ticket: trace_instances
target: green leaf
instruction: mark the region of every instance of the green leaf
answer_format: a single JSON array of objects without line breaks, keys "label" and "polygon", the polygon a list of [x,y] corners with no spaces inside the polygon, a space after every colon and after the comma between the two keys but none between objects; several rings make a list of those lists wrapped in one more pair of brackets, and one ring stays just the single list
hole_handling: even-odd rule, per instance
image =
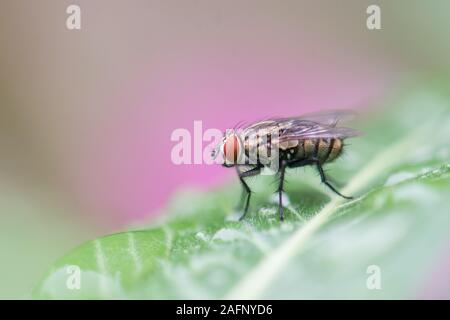
[{"label": "green leaf", "polygon": [[[42,299],[119,298],[151,299],[158,298],[371,298],[401,298],[420,297],[447,243],[450,224],[450,166],[449,162],[450,102],[449,91],[434,87],[411,90],[388,102],[355,125],[365,132],[364,136],[350,140],[343,158],[327,167],[327,174],[340,181],[347,181],[341,193],[357,196],[351,201],[334,196],[322,185],[312,168],[303,168],[288,172],[286,222],[279,223],[276,201],[273,196],[275,188],[274,177],[259,177],[249,181],[255,190],[248,219],[238,223],[232,209],[239,197],[239,184],[234,182],[214,191],[187,190],[176,195],[170,203],[162,220],[146,229],[113,234],[81,245],[57,261],[34,290],[34,297]],[[379,270],[381,289],[368,289],[367,281],[371,281],[371,265]],[[80,267],[80,289],[70,286],[72,265]]]}]

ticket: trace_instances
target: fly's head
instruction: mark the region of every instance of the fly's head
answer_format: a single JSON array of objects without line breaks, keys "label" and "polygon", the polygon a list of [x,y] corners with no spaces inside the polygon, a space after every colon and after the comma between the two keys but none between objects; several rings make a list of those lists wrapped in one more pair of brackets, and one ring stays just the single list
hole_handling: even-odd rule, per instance
[{"label": "fly's head", "polygon": [[216,159],[219,154],[223,157],[223,166],[228,167],[232,167],[239,163],[240,163],[242,157],[243,151],[243,145],[241,139],[239,135],[236,131],[232,130],[227,130],[223,137],[221,141],[212,152],[212,158]]}]

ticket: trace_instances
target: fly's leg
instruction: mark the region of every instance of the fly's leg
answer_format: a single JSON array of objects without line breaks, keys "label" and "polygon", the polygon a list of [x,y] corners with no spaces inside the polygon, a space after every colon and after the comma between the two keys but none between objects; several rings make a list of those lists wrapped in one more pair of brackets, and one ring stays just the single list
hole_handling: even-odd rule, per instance
[{"label": "fly's leg", "polygon": [[335,193],[340,196],[346,199],[350,199],[349,200],[353,199],[353,197],[343,195],[338,191],[328,182],[324,172],[321,164],[317,161],[316,164],[317,168],[321,178],[321,182],[323,183],[330,189]]},{"label": "fly's leg", "polygon": [[279,207],[280,221],[283,221],[284,219],[284,210],[282,202],[282,195],[284,190],[283,189],[284,184],[285,172],[287,164],[285,161],[282,161],[280,166],[279,173],[280,171],[280,176],[278,189],[279,201]]},{"label": "fly's leg", "polygon": [[251,193],[251,191],[246,183],[243,178],[247,177],[254,176],[260,173],[260,167],[255,167],[249,170],[245,171],[240,171],[239,167],[236,167],[236,170],[241,183],[243,187],[242,189],[241,196],[239,203],[236,207],[236,210],[240,210],[244,205],[247,201],[247,197],[249,197],[249,193]]},{"label": "fly's leg", "polygon": [[247,214],[249,206],[249,204],[251,196],[251,191],[247,184],[243,178],[244,177],[239,176],[241,183],[243,187],[243,194],[246,199],[245,201],[245,205],[243,214],[240,216],[239,221],[243,220]]},{"label": "fly's leg", "polygon": [[241,198],[241,203],[240,208],[245,201],[244,211],[240,218],[239,219],[240,221],[244,219],[248,211],[250,201],[251,193],[252,192],[248,185],[245,181],[244,178],[257,175],[261,172],[260,171],[261,167],[258,166],[251,169],[247,171],[242,172],[237,168],[237,172],[241,183],[243,188],[243,190]]}]

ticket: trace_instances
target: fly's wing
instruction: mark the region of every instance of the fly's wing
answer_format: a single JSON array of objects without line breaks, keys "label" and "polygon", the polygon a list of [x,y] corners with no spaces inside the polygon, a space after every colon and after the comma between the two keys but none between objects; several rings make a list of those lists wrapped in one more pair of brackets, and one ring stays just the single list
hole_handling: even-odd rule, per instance
[{"label": "fly's wing", "polygon": [[339,122],[346,121],[352,119],[357,116],[357,113],[351,110],[329,110],[319,112],[311,113],[296,117],[282,118],[275,118],[269,119],[255,123],[244,129],[247,130],[265,130],[269,131],[287,128],[293,124],[304,124],[300,121],[305,121],[304,125],[308,125],[312,122],[328,127],[336,127]]},{"label": "fly's wing", "polygon": [[293,140],[315,139],[324,138],[322,139],[333,138],[338,138],[343,139],[361,135],[359,131],[354,129],[343,127],[336,127],[336,124],[333,123],[329,125],[323,124],[316,122],[308,120],[296,119],[291,119],[289,125],[284,130],[280,130],[279,137],[279,141],[282,142]]},{"label": "fly's wing", "polygon": [[348,138],[360,135],[359,131],[350,128],[336,127],[339,122],[350,120],[358,114],[351,110],[331,110],[319,112],[306,114],[298,117],[286,118],[275,118],[257,122],[245,128],[243,133],[254,132],[258,132],[261,134],[277,133],[281,136],[291,137],[303,136],[301,139],[320,138],[326,138],[330,137],[339,138]]}]

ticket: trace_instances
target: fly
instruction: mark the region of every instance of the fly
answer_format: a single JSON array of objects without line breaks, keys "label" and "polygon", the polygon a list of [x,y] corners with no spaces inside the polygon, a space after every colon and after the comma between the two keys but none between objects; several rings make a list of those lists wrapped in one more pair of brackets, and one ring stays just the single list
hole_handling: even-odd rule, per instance
[{"label": "fly", "polygon": [[240,220],[244,219],[248,211],[252,191],[246,182],[245,178],[258,175],[266,167],[272,167],[276,163],[276,171],[279,177],[277,192],[279,196],[278,204],[280,220],[284,220],[284,212],[282,198],[286,169],[312,165],[318,170],[322,182],[336,194],[346,199],[352,199],[352,197],[343,195],[328,181],[322,166],[337,159],[342,153],[345,139],[357,136],[362,133],[354,129],[339,126],[338,123],[355,115],[352,111],[341,110],[316,113],[295,117],[269,119],[251,124],[239,130],[235,129],[226,131],[222,140],[213,152],[213,159],[221,154],[223,158],[225,167],[235,167],[243,189],[241,200],[241,207],[245,206]]}]

